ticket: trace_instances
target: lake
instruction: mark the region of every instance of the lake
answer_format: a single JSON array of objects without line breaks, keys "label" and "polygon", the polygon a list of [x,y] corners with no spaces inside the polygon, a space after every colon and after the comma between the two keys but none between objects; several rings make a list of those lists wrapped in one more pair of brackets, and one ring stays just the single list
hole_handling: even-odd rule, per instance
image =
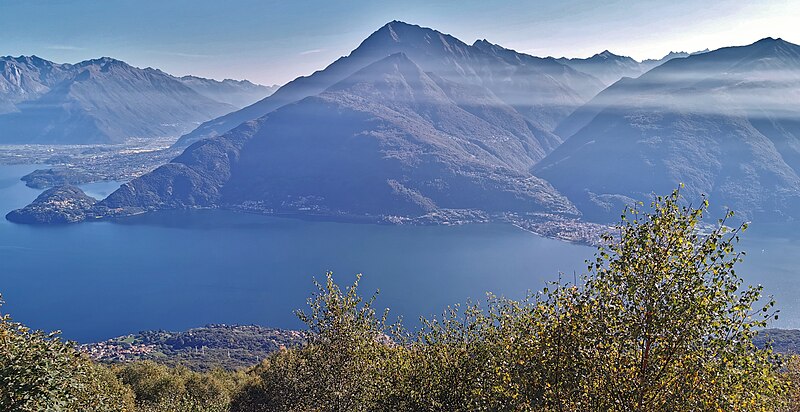
[{"label": "lake", "polygon": [[[256,324],[285,328],[301,327],[294,314],[313,290],[312,278],[323,279],[326,271],[331,270],[340,284],[351,283],[356,273],[363,273],[362,293],[381,290],[376,306],[391,308],[391,317],[402,315],[407,325],[416,326],[418,317],[440,313],[447,305],[484,297],[487,291],[514,298],[523,297],[527,290],[538,290],[562,274],[571,282],[574,271],[585,271],[584,259],[591,259],[595,249],[536,236],[508,225],[496,224],[422,227],[320,222],[207,210],[157,213],[111,222],[94,222],[63,226],[35,227],[0,221],[0,291],[7,302],[2,310],[32,327],[47,330],[60,329],[69,340],[94,341],[147,329],[181,330],[210,323]],[[792,239],[752,236],[742,246],[750,252],[740,271],[749,283],[763,283],[775,295],[783,314],[774,327],[800,327],[800,309],[797,304],[800,280],[796,270],[800,261],[800,245]],[[11,210],[26,205],[41,192],[24,186],[18,178],[41,166],[0,166],[0,214]],[[82,186],[91,196],[104,197],[119,185],[106,182]]]}]

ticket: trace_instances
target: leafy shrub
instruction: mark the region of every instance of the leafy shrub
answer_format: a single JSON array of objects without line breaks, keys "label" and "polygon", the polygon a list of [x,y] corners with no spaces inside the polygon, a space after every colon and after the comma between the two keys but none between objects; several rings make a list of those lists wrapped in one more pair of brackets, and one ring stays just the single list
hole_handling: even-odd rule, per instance
[{"label": "leafy shrub", "polygon": [[47,334],[40,331],[33,331],[21,324],[13,321],[8,315],[1,315],[0,320],[0,410],[9,411],[98,411],[133,411],[132,394],[106,368],[95,364],[84,355],[78,352],[73,345],[59,339],[58,333]]},{"label": "leafy shrub", "polygon": [[238,385],[237,379],[239,375],[219,370],[205,373],[191,371],[183,367],[172,368],[149,361],[142,361],[115,366],[113,370],[123,384],[131,388],[134,395],[137,411],[159,411],[218,412],[227,411],[229,407],[231,394]]},{"label": "leafy shrub", "polygon": [[744,226],[730,230],[722,221],[706,235],[699,230],[707,202],[699,208],[682,207],[679,192],[655,199],[649,212],[629,208],[623,216],[617,236],[608,236],[579,284],[558,283],[520,302],[489,296],[485,308],[475,304],[451,308],[440,317],[425,321],[420,331],[412,336],[393,327],[393,341],[386,341],[386,315],[376,316],[372,298],[364,303],[356,292],[358,281],[342,292],[330,276],[309,301],[311,312],[300,316],[310,328],[309,346],[276,353],[255,369],[255,378],[243,386],[233,403],[233,410],[281,411],[407,410],[428,411],[531,410],[554,411],[652,411],[675,410],[712,411],[769,411],[780,407],[787,384],[778,372],[780,362],[769,349],[758,349],[752,341],[773,315],[771,300],[762,301],[761,287],[745,287],[734,270],[742,255],[733,249]]}]

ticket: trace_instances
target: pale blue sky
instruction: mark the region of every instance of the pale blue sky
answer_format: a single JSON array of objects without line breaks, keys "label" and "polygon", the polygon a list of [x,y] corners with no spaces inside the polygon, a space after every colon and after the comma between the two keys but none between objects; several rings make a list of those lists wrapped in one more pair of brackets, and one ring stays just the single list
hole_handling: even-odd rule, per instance
[{"label": "pale blue sky", "polygon": [[690,51],[750,43],[764,37],[780,37],[795,43],[800,43],[800,0],[686,0],[652,1],[648,0],[472,1],[413,0],[388,2],[377,0],[336,1],[332,0],[228,0],[224,1],[176,0],[0,0],[0,55],[34,54],[54,61],[71,63],[90,58],[105,56],[118,58],[140,67],[157,67],[175,75],[192,74],[216,78],[245,78],[265,84],[282,83],[322,68],[338,57],[349,53],[360,41],[387,22],[396,19],[433,28],[453,35],[468,43],[480,38],[535,55],[586,57],[605,49],[639,59],[660,57],[670,51]]}]

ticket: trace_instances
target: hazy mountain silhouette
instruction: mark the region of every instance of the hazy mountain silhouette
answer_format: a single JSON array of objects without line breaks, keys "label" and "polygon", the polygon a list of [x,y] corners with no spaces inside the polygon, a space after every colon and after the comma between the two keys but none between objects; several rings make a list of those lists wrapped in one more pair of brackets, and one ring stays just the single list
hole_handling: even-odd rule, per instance
[{"label": "hazy mountain silhouette", "polygon": [[182,138],[179,144],[186,145],[199,139],[222,134],[244,122],[258,118],[280,107],[320,93],[329,87],[374,62],[396,53],[403,52],[424,70],[448,82],[472,88],[483,88],[482,94],[492,95],[515,110],[529,122],[532,130],[549,133],[559,121],[602,89],[604,85],[594,78],[559,64],[553,59],[540,59],[503,49],[483,41],[471,46],[453,37],[431,29],[396,21],[387,24],[372,34],[347,56],[339,59],[324,69],[306,77],[300,77],[282,87],[269,97],[241,110],[207,122]]},{"label": "hazy mountain silhouette", "polygon": [[[117,216],[171,208],[216,207],[271,213],[310,214],[397,222],[421,217],[446,216],[439,221],[471,221],[539,213],[601,221],[615,221],[621,208],[636,200],[648,201],[654,193],[667,193],[683,182],[690,200],[705,192],[719,208],[733,207],[743,219],[786,221],[800,204],[800,47],[779,39],[765,39],[748,46],[732,47],[693,55],[677,54],[638,77],[621,79],[566,116],[571,108],[595,93],[601,82],[553,59],[527,56],[481,40],[469,45],[430,29],[393,21],[374,33],[355,50],[323,70],[285,85],[270,97],[198,128],[213,135],[231,123],[255,115],[230,131],[193,143],[175,160],[127,184],[93,206],[86,216]],[[548,129],[560,119],[554,134]],[[42,199],[41,205],[59,204]]]},{"label": "hazy mountain silhouette", "polygon": [[635,200],[649,200],[652,193],[667,193],[683,181],[690,199],[707,193],[715,205],[735,209],[742,218],[781,221],[794,218],[793,213],[800,204],[800,47],[782,40],[767,38],[747,46],[726,48],[669,61],[635,79],[624,79],[604,91],[564,121],[557,129],[567,140],[533,169],[535,174],[544,178],[575,202],[582,211],[593,219],[608,220],[615,218],[621,206]]},{"label": "hazy mountain silhouette", "polygon": [[0,114],[16,111],[16,104],[23,101],[35,99],[49,91],[52,86],[74,75],[72,66],[68,64],[59,64],[48,61],[35,56],[25,56],[15,57],[0,57]]},{"label": "hazy mountain silhouette", "polygon": [[602,81],[604,85],[608,86],[625,77],[637,77],[655,67],[675,58],[680,58],[689,56],[689,54],[684,52],[672,52],[660,59],[650,59],[639,62],[630,57],[617,55],[607,50],[584,59],[576,58],[560,58],[556,61],[573,68],[578,71],[591,75]]},{"label": "hazy mountain silhouette", "polygon": [[152,68],[140,69],[110,58],[95,59],[75,64],[59,64],[35,57],[0,57],[0,137],[0,143],[116,143],[132,137],[176,136],[195,127],[203,121],[237,109],[232,103],[245,104],[269,94],[269,89],[247,82],[219,81],[194,77],[178,78]]},{"label": "hazy mountain silhouette", "polygon": [[693,54],[699,54],[709,51],[707,50],[692,53],[682,52],[670,52],[666,55],[660,59],[647,59],[640,62],[640,65],[643,73],[661,65],[666,62],[676,58],[684,58],[689,56]]},{"label": "hazy mountain silhouette", "polygon": [[278,85],[266,86],[255,84],[247,80],[239,80],[225,79],[221,81],[193,76],[189,75],[178,78],[182,83],[200,94],[213,100],[231,105],[238,108],[242,108],[250,105],[274,93],[279,87]]},{"label": "hazy mountain silhouette", "polygon": [[[427,74],[405,54],[397,53],[376,62],[335,84],[320,94],[283,107],[257,120],[246,123],[225,135],[196,142],[172,162],[123,186],[97,205],[101,214],[125,214],[157,209],[213,206],[240,207],[276,213],[312,213],[385,219],[392,216],[413,217],[447,209],[500,213],[552,212],[575,216],[577,212],[570,202],[544,181],[529,174],[523,165],[532,163],[531,143],[485,120],[506,113],[464,109],[450,97],[452,82]],[[470,93],[469,87],[458,87],[462,91]]]}]

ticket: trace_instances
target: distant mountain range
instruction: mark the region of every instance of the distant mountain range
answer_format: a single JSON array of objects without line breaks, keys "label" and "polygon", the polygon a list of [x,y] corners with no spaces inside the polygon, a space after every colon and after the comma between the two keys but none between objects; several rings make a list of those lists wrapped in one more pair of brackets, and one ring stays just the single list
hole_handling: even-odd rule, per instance
[{"label": "distant mountain range", "polygon": [[[306,213],[376,219],[419,216],[442,210],[499,213],[555,212],[575,215],[578,211],[549,185],[526,171],[547,152],[550,135],[540,138],[519,113],[477,85],[455,83],[425,72],[402,52],[378,60],[317,95],[283,107],[259,119],[247,123],[222,136],[197,142],[172,162],[124,186],[97,205],[113,213],[131,213],[164,208],[226,206],[278,213]],[[482,104],[463,104],[461,99]]]},{"label": "distant mountain range", "polygon": [[559,58],[558,61],[576,70],[593,76],[600,80],[604,85],[608,86],[625,77],[637,77],[655,67],[675,58],[680,58],[687,57],[691,54],[683,52],[672,52],[660,59],[651,59],[640,62],[630,57],[617,55],[607,50],[585,59],[575,58]]},{"label": "distant mountain range", "polygon": [[274,93],[279,87],[278,85],[266,86],[255,84],[247,80],[238,80],[226,79],[221,81],[193,76],[185,76],[178,78],[182,83],[202,95],[217,101],[228,104],[237,108],[242,108],[254,103]]},{"label": "distant mountain range", "polygon": [[[391,222],[444,223],[503,220],[529,227],[524,221],[615,221],[622,207],[636,200],[650,200],[653,193],[667,193],[684,181],[689,199],[708,193],[715,205],[734,207],[742,217],[774,221],[792,219],[800,200],[800,54],[797,46],[779,39],[765,39],[753,44],[697,54],[670,54],[662,60],[630,64],[634,60],[602,52],[593,64],[529,56],[480,40],[471,45],[434,30],[395,21],[377,30],[348,55],[308,77],[300,77],[259,102],[204,124],[178,142],[189,146],[174,161],[136,179],[84,211],[83,218],[121,216],[162,209],[217,207],[277,214],[310,214],[329,217]],[[28,208],[9,216],[17,221],[37,223],[74,190],[54,191],[57,202],[44,196]],[[644,70],[649,65],[657,66],[635,78],[625,77],[604,90],[604,81],[624,70]],[[77,204],[92,203],[76,193]]]},{"label": "distant mountain range", "polygon": [[0,143],[54,143],[63,144],[118,143],[130,138],[177,136],[195,127],[201,122],[241,108],[268,95],[272,89],[245,81],[219,81],[189,76],[178,78],[152,68],[140,69],[110,58],[90,60],[75,64],[58,64],[33,56],[0,57]]},{"label": "distant mountain range", "polygon": [[285,105],[319,94],[370,64],[393,54],[403,53],[426,73],[432,73],[442,81],[456,84],[466,91],[484,96],[450,96],[463,106],[488,106],[479,99],[493,99],[510,109],[525,123],[524,127],[539,135],[543,145],[551,148],[560,143],[560,139],[550,133],[557,123],[604,88],[604,84],[594,77],[577,71],[551,58],[539,58],[518,53],[482,40],[469,45],[449,35],[430,29],[395,21],[386,25],[371,35],[347,56],[337,60],[326,68],[307,77],[300,77],[282,87],[271,96],[244,109],[205,123],[192,132],[182,137],[178,144],[187,145],[202,138],[211,137],[226,133],[242,123],[259,118]]},{"label": "distant mountain range", "polygon": [[566,196],[590,219],[604,221],[615,220],[623,204],[652,198],[652,193],[667,193],[680,182],[685,183],[687,197],[696,199],[701,194],[708,194],[713,205],[734,209],[744,219],[780,221],[795,220],[800,210],[800,47],[780,39],[767,38],[748,46],[725,48],[668,62],[635,79],[625,79],[608,88],[561,123],[557,129],[566,139],[565,143],[532,168],[534,174],[545,179]]}]

